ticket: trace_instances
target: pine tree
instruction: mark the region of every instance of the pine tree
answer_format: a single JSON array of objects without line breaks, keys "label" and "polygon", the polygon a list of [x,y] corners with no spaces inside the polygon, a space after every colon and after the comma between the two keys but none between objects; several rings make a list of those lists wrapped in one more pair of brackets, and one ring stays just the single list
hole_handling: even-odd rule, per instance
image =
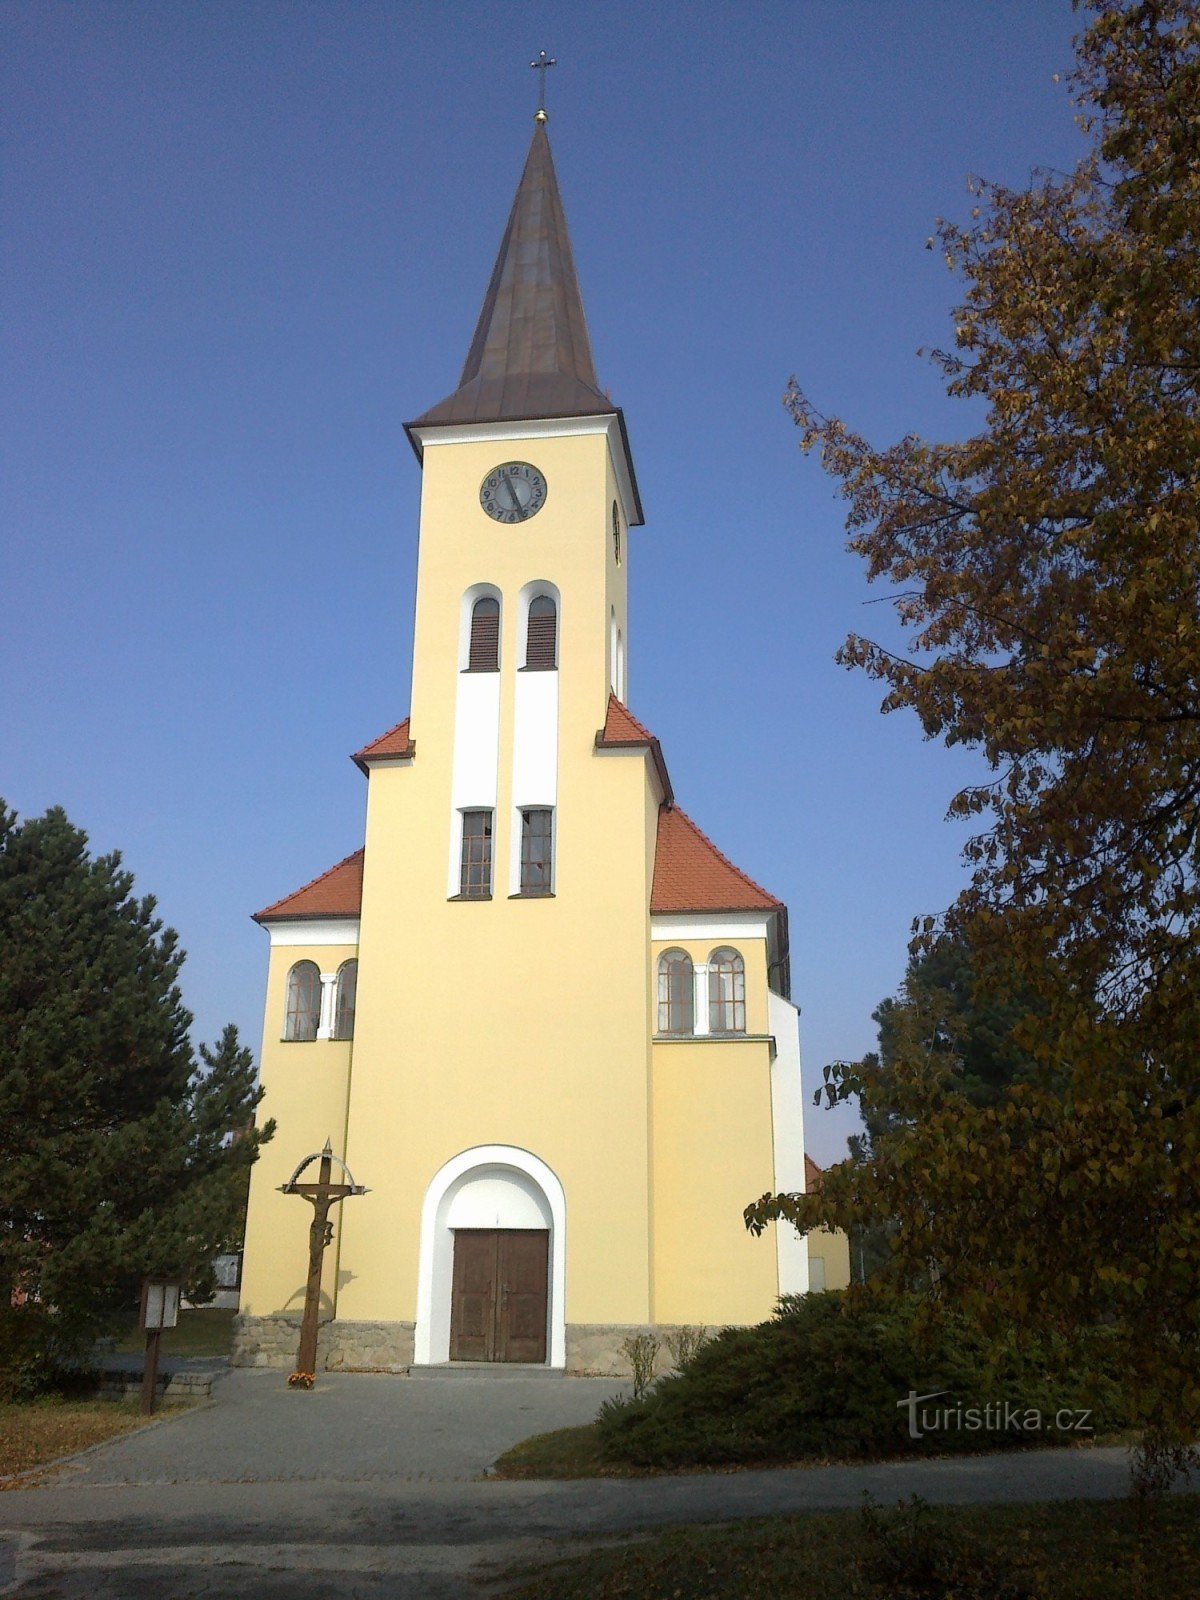
[{"label": "pine tree", "polygon": [[188,1035],[192,1020],[176,985],[183,958],[175,933],[156,918],[153,898],[137,898],[118,854],[91,857],[85,836],[58,808],[23,822],[0,805],[0,1368],[25,1367],[86,1344],[115,1309],[130,1303],[144,1274],[173,1272],[200,1296],[212,1290],[212,1257],[238,1242],[249,1168],[272,1128],[252,1129],[257,1098],[252,1059],[230,1027],[197,1066]]}]

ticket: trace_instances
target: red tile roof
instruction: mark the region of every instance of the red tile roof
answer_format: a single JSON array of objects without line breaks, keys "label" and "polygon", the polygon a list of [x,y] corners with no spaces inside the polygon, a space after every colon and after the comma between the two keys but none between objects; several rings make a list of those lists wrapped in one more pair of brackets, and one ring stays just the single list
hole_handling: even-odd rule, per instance
[{"label": "red tile roof", "polygon": [[823,1174],[822,1170],[806,1152],[805,1157],[805,1180],[806,1192],[812,1193],[820,1187]]},{"label": "red tile roof", "polygon": [[411,757],[415,754],[415,744],[409,736],[410,719],[406,718],[394,727],[355,753],[352,758],[364,774],[369,773],[367,762],[372,759],[399,759]]},{"label": "red tile roof", "polygon": [[361,908],[364,850],[359,849],[305,886],[255,914],[253,920],[260,922],[341,917],[359,917]]},{"label": "red tile roof", "polygon": [[660,744],[657,738],[642,725],[614,695],[610,694],[604,728],[596,734],[595,744],[598,749],[644,748],[649,749],[658,774],[666,802],[673,802],[673,791]]},{"label": "red tile roof", "polygon": [[[756,911],[783,911],[783,904],[730,862],[675,803],[659,741],[615,697],[610,696],[604,728],[595,737],[597,749],[646,749],[652,756],[666,797],[659,811],[654,874],[650,911],[657,914]],[[328,917],[356,917],[360,914],[364,851],[359,850],[301,889],[255,914],[257,922]],[[356,753],[353,758],[365,773],[368,760],[411,758],[415,749],[406,719]]]},{"label": "red tile roof", "polygon": [[664,803],[659,813],[651,912],[661,914],[688,912],[726,912],[782,909],[782,903],[733,865],[681,809]]}]

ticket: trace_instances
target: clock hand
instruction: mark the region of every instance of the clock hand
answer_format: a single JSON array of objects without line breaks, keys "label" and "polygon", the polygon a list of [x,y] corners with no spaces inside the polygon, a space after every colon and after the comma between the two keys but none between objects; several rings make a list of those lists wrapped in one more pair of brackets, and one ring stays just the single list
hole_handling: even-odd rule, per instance
[{"label": "clock hand", "polygon": [[518,513],[518,517],[522,517],[522,507],[512,482],[510,478],[505,478],[504,482],[512,502],[514,510]]}]

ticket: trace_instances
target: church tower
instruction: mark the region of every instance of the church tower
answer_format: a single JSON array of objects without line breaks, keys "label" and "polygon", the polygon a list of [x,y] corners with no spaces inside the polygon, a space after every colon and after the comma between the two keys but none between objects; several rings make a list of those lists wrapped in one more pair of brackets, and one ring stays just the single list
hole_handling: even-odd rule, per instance
[{"label": "church tower", "polygon": [[257,916],[272,938],[262,1065],[264,1107],[279,1129],[253,1173],[237,1351],[242,1362],[290,1363],[305,1280],[300,1218],[276,1186],[327,1136],[371,1193],[345,1207],[325,1264],[323,1360],[330,1366],[402,1368],[464,1360],[536,1363],[567,1370],[621,1370],[623,1339],[647,1328],[753,1322],[769,1314],[778,1293],[807,1289],[807,1249],[797,1236],[752,1240],[740,1220],[744,1204],[770,1188],[804,1188],[797,1017],[788,1000],[787,910],[725,859],[677,806],[659,743],[627,710],[629,531],[644,521],[623,415],[598,384],[544,118],[541,112],[457,389],[407,426],[422,474],[410,716],[353,756],[368,781],[365,848]]}]

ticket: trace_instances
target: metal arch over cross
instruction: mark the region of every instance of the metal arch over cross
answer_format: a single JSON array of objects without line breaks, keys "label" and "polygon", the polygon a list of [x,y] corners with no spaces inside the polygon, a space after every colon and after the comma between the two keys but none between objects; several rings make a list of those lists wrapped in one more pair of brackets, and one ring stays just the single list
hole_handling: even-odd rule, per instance
[{"label": "metal arch over cross", "polygon": [[549,57],[543,49],[537,58],[530,63],[531,69],[540,72],[539,87],[539,105],[535,116],[537,120],[543,122],[547,120],[547,114],[545,106],[545,95],[546,73],[548,69],[557,65],[556,59]]}]

